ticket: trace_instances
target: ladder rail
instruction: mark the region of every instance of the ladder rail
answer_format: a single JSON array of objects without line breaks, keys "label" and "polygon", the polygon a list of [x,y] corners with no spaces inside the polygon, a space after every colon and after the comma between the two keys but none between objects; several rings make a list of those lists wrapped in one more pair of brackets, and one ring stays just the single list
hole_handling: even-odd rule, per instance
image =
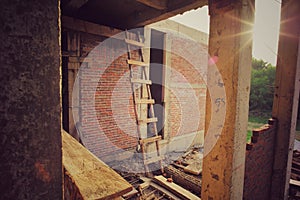
[{"label": "ladder rail", "polygon": [[[160,151],[159,142],[157,139],[155,142],[157,156],[160,157],[161,155]],[[155,117],[154,109],[154,105],[152,104],[150,104],[149,107],[150,114],[151,116],[149,117]],[[148,83],[146,86],[149,99],[152,99],[152,96],[150,86]],[[155,136],[158,136],[157,125],[156,121],[153,125],[152,123]],[[144,62],[145,62],[143,54],[143,50],[141,47],[139,51],[141,57],[141,61]],[[145,66],[142,66],[144,73],[145,79],[150,79],[150,77],[147,77],[146,68]],[[161,172],[164,173],[163,165],[162,164],[162,160],[159,160],[160,168],[161,168]],[[139,42],[142,42],[142,38],[141,37],[140,32],[138,32],[138,38]],[[150,65],[149,66],[150,68]]]},{"label": "ladder rail", "polygon": [[[134,112],[136,121],[136,125],[137,123],[138,125],[138,105],[136,103],[136,96],[134,91],[135,89],[133,84],[131,84],[132,95],[134,108]],[[131,51],[130,46],[127,42],[127,50],[128,58],[131,59]],[[131,65],[129,63],[130,79],[133,78],[133,70]],[[141,136],[141,131],[139,126],[137,125],[137,130],[139,139]],[[129,34],[127,30],[125,32],[125,38],[129,38]]]},{"label": "ladder rail", "polygon": [[[139,41],[134,41],[129,38],[129,34],[126,29],[125,36],[125,42],[127,43],[128,57],[127,63],[128,63],[130,71],[131,88],[133,92],[133,96],[134,110],[135,113],[138,132],[139,141],[138,141],[141,149],[144,165],[146,176],[151,176],[148,165],[153,161],[157,162],[158,161],[160,165],[160,169],[162,173],[164,172],[162,162],[162,157],[160,152],[159,141],[162,138],[153,140],[153,142],[145,143],[141,137],[140,121],[143,121],[148,124],[152,124],[152,132],[154,133],[154,137],[158,137],[157,124],[157,119],[155,116],[154,107],[154,103],[152,103],[152,96],[150,86],[151,82],[147,74],[146,67],[151,67],[145,63],[143,49],[139,47],[138,51],[140,61],[134,61],[131,56],[131,52],[130,45],[137,45],[140,47],[143,47],[143,42],[139,31],[136,35],[138,40]],[[139,119],[138,109],[138,105],[141,106],[141,103],[138,103],[138,100],[144,99],[143,96],[143,91],[146,87],[146,92],[147,96],[146,97],[149,103],[147,109],[149,113],[147,112],[147,116],[151,117],[143,120]],[[141,86],[139,94],[139,98],[137,98],[133,80],[138,80],[133,77],[133,72],[132,65],[140,66],[141,71],[137,72],[141,75],[141,80],[136,82],[140,82]],[[157,157],[147,158],[146,147],[150,143],[155,143]],[[151,142],[151,139],[147,140]],[[141,107],[140,110],[141,112]]]}]

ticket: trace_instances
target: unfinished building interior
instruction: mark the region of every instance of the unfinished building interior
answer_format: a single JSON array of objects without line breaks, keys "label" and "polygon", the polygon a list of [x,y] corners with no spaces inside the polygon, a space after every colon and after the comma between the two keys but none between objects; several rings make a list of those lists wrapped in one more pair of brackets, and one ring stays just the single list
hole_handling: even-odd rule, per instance
[{"label": "unfinished building interior", "polygon": [[[2,28],[1,63],[2,67],[1,78],[1,178],[0,199],[125,199],[134,192],[136,184],[120,176],[115,170],[125,177],[128,172],[152,176],[151,172],[168,176],[155,176],[155,182],[145,178],[137,184],[139,188],[147,187],[155,196],[149,195],[148,199],[201,199],[219,199],[288,199],[294,139],[298,107],[300,71],[300,2],[296,0],[281,0],[281,23],[276,71],[276,81],[272,115],[268,124],[253,132],[251,143],[246,144],[252,51],[252,29],[254,18],[254,0],[123,0],[88,0],[14,1],[4,0],[0,15]],[[164,19],[207,5],[210,17],[210,31],[208,36]],[[173,168],[166,167],[175,160],[176,165],[194,173],[201,168],[201,179],[196,179],[192,189],[195,195],[176,185],[176,178],[171,176]],[[201,159],[193,164],[193,169],[188,169],[176,155],[185,151],[189,152],[185,157],[201,154]],[[188,176],[186,180],[192,180],[197,176]],[[160,190],[162,184],[169,188]],[[294,187],[300,184],[293,181]]]}]

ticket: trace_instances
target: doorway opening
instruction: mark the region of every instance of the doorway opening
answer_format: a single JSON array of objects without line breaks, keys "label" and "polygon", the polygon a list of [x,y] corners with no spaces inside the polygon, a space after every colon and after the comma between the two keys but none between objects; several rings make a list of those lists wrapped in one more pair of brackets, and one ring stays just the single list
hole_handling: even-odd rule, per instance
[{"label": "doorway opening", "polygon": [[158,119],[157,126],[158,135],[161,135],[163,139],[164,137],[164,117],[165,113],[164,104],[164,76],[165,72],[164,59],[164,49],[165,33],[155,30],[151,29],[151,33],[150,66],[150,80],[152,80],[152,84],[150,88],[152,96],[152,97],[155,101],[154,110],[155,114]]}]

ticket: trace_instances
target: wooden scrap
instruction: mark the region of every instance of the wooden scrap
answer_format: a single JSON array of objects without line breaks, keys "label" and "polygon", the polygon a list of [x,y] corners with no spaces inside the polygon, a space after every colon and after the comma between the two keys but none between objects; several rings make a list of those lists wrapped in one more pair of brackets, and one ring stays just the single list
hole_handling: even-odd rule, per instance
[{"label": "wooden scrap", "polygon": [[121,196],[126,199],[127,199],[131,197],[132,197],[138,193],[138,192],[134,187],[133,190]]},{"label": "wooden scrap", "polygon": [[300,187],[300,181],[295,180],[291,179],[290,180],[290,184],[293,185]]},{"label": "wooden scrap", "polygon": [[171,164],[179,168],[184,169],[186,166],[179,164],[177,164],[176,162]]},{"label": "wooden scrap", "polygon": [[196,161],[198,162],[195,162],[189,165],[184,168],[184,172],[191,173],[189,174],[199,175],[202,171],[202,162],[200,161]]},{"label": "wooden scrap", "polygon": [[95,156],[90,152],[76,140],[66,132],[62,130],[62,145],[63,161],[63,165],[68,175],[76,186],[80,192],[82,199],[113,199],[118,198],[132,190],[132,186],[118,174]]},{"label": "wooden scrap", "polygon": [[150,185],[154,188],[158,190],[169,197],[174,200],[180,200],[182,199],[176,196],[176,195],[172,193],[168,190],[153,182],[151,182]]},{"label": "wooden scrap", "polygon": [[160,185],[165,188],[169,190],[178,196],[182,199],[187,200],[201,200],[201,199],[187,190],[181,187],[173,182],[172,183],[168,182],[166,178],[160,175],[161,176],[155,176],[153,180]]}]

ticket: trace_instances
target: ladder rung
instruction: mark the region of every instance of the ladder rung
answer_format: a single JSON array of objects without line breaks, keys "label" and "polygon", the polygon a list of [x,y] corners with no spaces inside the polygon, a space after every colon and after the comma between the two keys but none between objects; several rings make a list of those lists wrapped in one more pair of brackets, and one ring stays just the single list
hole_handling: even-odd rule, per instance
[{"label": "ladder rung", "polygon": [[140,140],[140,144],[143,144],[152,143],[162,139],[162,136],[158,135],[160,136],[149,137],[151,138],[145,138]]},{"label": "ladder rung", "polygon": [[138,120],[139,124],[144,123],[153,123],[158,121],[158,120],[155,116],[154,118],[150,118]]},{"label": "ladder rung", "polygon": [[125,39],[125,42],[128,44],[141,47],[144,47],[144,43],[133,40],[127,39]]},{"label": "ladder rung", "polygon": [[161,156],[156,156],[146,160],[144,160],[144,164],[147,165],[151,163],[157,162],[162,160],[163,158],[164,160],[164,156],[160,155]]},{"label": "ladder rung", "polygon": [[152,83],[152,81],[151,80],[137,79],[131,78],[131,82],[134,83],[148,84],[151,85]]},{"label": "ladder rung", "polygon": [[135,102],[137,104],[154,104],[155,103],[154,99],[136,99]]},{"label": "ladder rung", "polygon": [[143,66],[148,67],[149,65],[149,64],[144,62],[133,60],[128,59],[127,62],[128,64],[132,65]]}]

